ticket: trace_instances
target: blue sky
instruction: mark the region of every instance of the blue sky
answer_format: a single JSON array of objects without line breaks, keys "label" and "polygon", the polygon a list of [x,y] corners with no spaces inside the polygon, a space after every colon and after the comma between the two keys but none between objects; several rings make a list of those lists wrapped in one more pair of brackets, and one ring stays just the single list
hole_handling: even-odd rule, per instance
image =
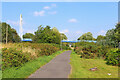
[{"label": "blue sky", "polygon": [[23,18],[23,25],[24,33],[29,32],[34,33],[32,32],[36,31],[39,25],[43,25],[43,26],[47,25],[51,26],[51,28],[55,27],[61,32],[65,33],[67,36],[69,40],[75,40],[84,33],[88,32],[92,32],[93,35],[96,39],[97,35],[105,35],[106,31],[110,29],[114,28],[114,27],[118,21],[118,3],[116,2],[3,2],[2,5],[2,22],[7,22],[14,28],[19,32],[19,22],[20,14],[22,14]]}]

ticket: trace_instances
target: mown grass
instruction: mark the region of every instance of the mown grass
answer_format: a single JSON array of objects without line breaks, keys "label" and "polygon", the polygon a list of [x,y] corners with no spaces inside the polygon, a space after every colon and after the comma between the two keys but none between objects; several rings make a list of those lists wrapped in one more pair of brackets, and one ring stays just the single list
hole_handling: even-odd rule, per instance
[{"label": "mown grass", "polygon": [[[116,66],[107,65],[103,59],[87,59],[79,58],[81,57],[74,52],[72,52],[71,55],[71,60],[70,58],[71,62],[70,62],[72,69],[71,74],[68,76],[71,78],[118,78],[118,67]],[[99,69],[96,71],[89,71],[90,68],[93,68],[96,67]],[[111,73],[111,75],[108,75],[108,73]]]},{"label": "mown grass", "polygon": [[51,60],[56,56],[65,51],[59,51],[49,56],[42,56],[32,61],[28,62],[23,66],[21,68],[17,69],[15,67],[11,68],[9,68],[3,71],[2,78],[27,78],[29,76],[42,66],[49,62]]}]

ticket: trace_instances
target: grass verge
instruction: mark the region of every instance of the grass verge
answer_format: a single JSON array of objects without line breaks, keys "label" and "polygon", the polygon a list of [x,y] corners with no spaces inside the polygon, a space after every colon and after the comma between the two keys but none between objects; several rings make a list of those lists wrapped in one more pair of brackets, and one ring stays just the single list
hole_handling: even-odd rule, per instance
[{"label": "grass verge", "polygon": [[49,62],[51,60],[56,56],[65,51],[59,51],[49,56],[42,56],[32,61],[28,62],[23,66],[20,68],[16,70],[16,68],[15,67],[11,68],[9,68],[5,70],[1,73],[4,73],[2,74],[2,78],[26,78],[33,73],[42,66]]},{"label": "grass verge", "polygon": [[[71,62],[70,62],[72,69],[71,74],[68,76],[71,78],[118,78],[118,66],[113,66],[105,64],[105,61],[102,59],[86,59],[80,58],[80,56],[76,54],[76,53],[72,51],[71,56],[71,60],[70,58]],[[89,71],[90,68],[93,68],[96,67],[99,69],[96,71]],[[111,75],[108,75],[109,72]]]}]

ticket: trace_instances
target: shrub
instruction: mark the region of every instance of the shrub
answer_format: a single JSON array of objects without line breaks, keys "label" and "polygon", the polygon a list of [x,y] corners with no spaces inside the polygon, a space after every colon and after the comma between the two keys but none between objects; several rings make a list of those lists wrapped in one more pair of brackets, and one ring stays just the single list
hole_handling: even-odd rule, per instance
[{"label": "shrub", "polygon": [[60,50],[59,46],[56,44],[41,43],[37,44],[39,43],[20,43],[18,44],[14,44],[14,46],[7,48],[2,48],[2,58],[3,56],[2,61],[3,61],[2,65],[3,63],[2,69],[3,67],[3,70],[9,67],[17,67],[17,68],[21,66],[25,63],[31,60],[38,58],[40,56],[44,56],[42,55],[48,56]]},{"label": "shrub", "polygon": [[119,61],[120,56],[119,58],[118,54],[120,54],[120,50],[119,50],[115,48],[113,49],[111,49],[106,55],[106,59],[105,60],[107,61],[106,64],[111,65],[118,65]]},{"label": "shrub", "polygon": [[[105,57],[106,56],[107,50],[109,48],[105,46],[98,46],[97,44],[94,43],[89,43],[89,42],[80,42],[80,43],[77,43],[77,45],[76,45],[77,47],[74,49],[77,54],[81,55],[81,58],[97,58],[97,57],[100,58],[100,57]],[[79,45],[78,45],[79,44]]]},{"label": "shrub", "polygon": [[23,54],[22,51],[17,51],[16,49],[8,48],[10,49],[4,48],[2,50],[2,68],[3,70],[8,67],[16,67],[23,66],[21,65],[29,61],[30,59],[30,57],[28,56],[23,55],[26,54],[26,53]]}]

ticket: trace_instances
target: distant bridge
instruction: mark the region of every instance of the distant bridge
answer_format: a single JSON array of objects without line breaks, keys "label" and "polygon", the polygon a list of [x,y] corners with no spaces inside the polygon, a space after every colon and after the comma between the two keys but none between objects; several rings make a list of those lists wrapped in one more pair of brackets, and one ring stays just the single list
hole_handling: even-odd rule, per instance
[{"label": "distant bridge", "polygon": [[[62,42],[73,43],[82,42],[80,41],[88,42],[92,42],[96,43],[96,41],[90,40],[76,40],[78,41],[72,40],[74,41],[70,40],[62,40]],[[21,41],[26,41],[31,42],[33,40],[29,38],[25,38]]]},{"label": "distant bridge", "polygon": [[72,43],[83,42],[81,41],[88,42],[92,42],[96,43],[98,41],[88,40],[79,40],[75,41],[69,40],[62,40],[62,42]]}]

